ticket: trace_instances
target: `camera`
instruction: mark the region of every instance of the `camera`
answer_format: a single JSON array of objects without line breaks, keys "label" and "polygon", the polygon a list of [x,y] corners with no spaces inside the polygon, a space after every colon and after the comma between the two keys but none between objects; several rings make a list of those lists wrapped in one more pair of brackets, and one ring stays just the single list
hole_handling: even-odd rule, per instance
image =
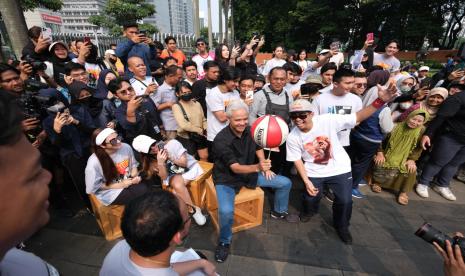
[{"label": "camera", "polygon": [[38,71],[43,71],[47,69],[47,65],[43,62],[39,60],[36,60],[28,55],[25,58],[25,63],[30,64],[32,68],[34,74],[35,73]]},{"label": "camera", "polygon": [[465,238],[456,236],[455,237],[451,237],[443,233],[437,229],[433,227],[430,223],[425,222],[415,233],[415,235],[430,243],[436,242],[439,246],[446,250],[446,240],[448,240],[452,246],[459,245],[462,255],[465,262]]}]

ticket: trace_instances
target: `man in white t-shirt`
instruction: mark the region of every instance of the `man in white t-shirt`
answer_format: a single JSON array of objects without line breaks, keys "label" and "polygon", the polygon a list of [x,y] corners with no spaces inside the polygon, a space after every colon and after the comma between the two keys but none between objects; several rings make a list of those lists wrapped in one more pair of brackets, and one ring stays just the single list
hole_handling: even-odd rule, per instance
[{"label": "man in white t-shirt", "polygon": [[309,66],[305,69],[302,75],[302,79],[306,79],[311,75],[320,75],[321,69],[321,67],[329,62],[332,57],[336,54],[333,50],[324,49],[319,52],[317,56],[317,60],[315,61],[310,62]]},{"label": "man in white t-shirt", "polygon": [[300,99],[293,102],[290,108],[291,118],[296,126],[287,137],[287,160],[293,162],[298,173],[304,182],[306,190],[304,191],[302,208],[300,218],[302,222],[308,222],[313,215],[318,213],[323,187],[328,185],[336,195],[333,205],[333,224],[339,236],[344,243],[352,244],[352,237],[349,231],[349,227],[352,210],[352,198],[351,193],[352,189],[351,160],[339,141],[338,132],[344,129],[351,129],[358,123],[366,119],[378,109],[395,97],[397,90],[392,84],[388,89],[379,88],[378,99],[371,105],[355,113],[348,115],[328,114],[313,116],[314,106],[307,100]]},{"label": "man in white t-shirt", "polygon": [[156,91],[158,87],[158,85],[153,77],[149,76],[146,76],[147,69],[142,58],[135,56],[128,58],[128,70],[133,73],[134,77],[130,79],[130,83],[133,88],[135,92],[136,96],[146,95],[150,95]]},{"label": "man in white t-shirt", "polygon": [[172,263],[171,258],[177,246],[181,245],[187,236],[191,222],[187,204],[173,194],[164,190],[145,194],[131,202],[126,206],[121,225],[124,240],[118,242],[107,255],[104,260],[100,273],[101,276],[120,276],[137,275],[148,276],[155,275],[170,276],[185,275],[196,272],[202,275],[216,275],[216,267],[205,259],[196,259],[188,261]]},{"label": "man in white t-shirt", "polygon": [[197,54],[196,54],[192,57],[192,61],[194,61],[197,65],[198,74],[198,78],[199,80],[203,79],[205,74],[204,67],[203,65],[208,61],[213,61],[215,57],[213,52],[209,52],[207,43],[204,38],[201,37],[196,40],[196,44]]},{"label": "man in white t-shirt", "polygon": [[321,71],[320,69],[320,74],[322,81],[322,83],[324,87],[320,89],[320,93],[329,93],[333,88],[333,77],[336,71],[337,71],[337,67],[335,63],[329,62],[322,66]]},{"label": "man in white t-shirt", "polygon": [[285,89],[288,93],[289,97],[296,98],[298,95],[298,91],[300,91],[300,86],[305,83],[301,78],[302,70],[300,66],[293,62],[288,62],[282,67],[286,70],[287,76],[287,82],[285,88]]}]

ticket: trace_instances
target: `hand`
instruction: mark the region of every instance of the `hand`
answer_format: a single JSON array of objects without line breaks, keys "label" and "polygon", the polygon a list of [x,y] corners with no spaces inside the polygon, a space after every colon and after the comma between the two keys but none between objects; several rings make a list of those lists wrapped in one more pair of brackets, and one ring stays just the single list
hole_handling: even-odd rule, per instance
[{"label": "hand", "polygon": [[144,93],[147,95],[149,95],[153,93],[157,90],[158,86],[155,82],[153,82],[149,84],[146,89]]},{"label": "hand", "polygon": [[249,45],[253,46],[259,43],[261,41],[255,36],[253,36],[253,37],[250,41]]},{"label": "hand", "polygon": [[448,80],[451,81],[461,78],[465,75],[465,71],[460,69],[458,70],[456,70],[450,73],[448,77]]},{"label": "hand", "polygon": [[92,47],[92,44],[84,44],[80,47],[79,52],[79,57],[86,58],[90,55],[90,51]]},{"label": "hand", "polygon": [[249,106],[251,106],[253,102],[253,98],[246,98],[244,101],[244,103],[248,105]]},{"label": "hand", "polygon": [[374,41],[375,40],[366,40],[364,43],[363,49],[365,50],[367,48],[373,45]]},{"label": "hand", "polygon": [[378,90],[378,98],[387,103],[393,100],[397,95],[397,89],[395,84],[391,82],[387,88],[382,87],[381,85],[377,84]]},{"label": "hand", "polygon": [[138,98],[137,99],[135,95],[133,98],[128,101],[127,114],[130,115],[134,115],[136,110],[138,109],[141,104],[142,104],[143,100],[141,97]]},{"label": "hand", "polygon": [[28,118],[30,119],[26,119],[21,122],[23,131],[26,132],[33,129],[37,128],[40,122],[41,121],[35,118]]},{"label": "hand", "polygon": [[430,137],[425,135],[424,135],[421,140],[421,145],[423,149],[423,150],[427,150],[427,147],[430,147],[431,145]]},{"label": "hand", "polygon": [[306,182],[308,183],[304,183],[306,188],[307,193],[311,196],[316,196],[318,194],[319,190],[320,189],[315,188],[312,182],[310,181]]},{"label": "hand", "polygon": [[22,61],[21,63],[20,61],[20,72],[22,75],[29,76],[32,74],[33,70],[31,64],[30,64],[26,62]]},{"label": "hand", "polygon": [[137,177],[134,177],[130,179],[131,181],[131,185],[138,184],[141,182],[141,177],[139,176],[135,176]]},{"label": "hand", "polygon": [[50,38],[44,39],[42,33],[41,33],[35,46],[34,52],[35,51],[36,53],[40,53],[44,50],[48,48],[51,43],[51,39]]},{"label": "hand", "polygon": [[160,164],[164,164],[168,158],[168,155],[166,150],[165,149],[161,149],[161,151],[160,149],[157,155],[157,163]]},{"label": "hand", "polygon": [[115,121],[111,121],[107,123],[106,127],[109,128],[115,129],[116,125],[116,122]]},{"label": "hand", "polygon": [[146,40],[146,36],[142,34],[139,34],[134,36],[131,38],[131,42],[132,41],[137,44],[144,42]]},{"label": "hand", "polygon": [[262,173],[265,177],[268,181],[269,180],[273,179],[276,175],[273,171],[269,170],[267,171],[262,172]]},{"label": "hand", "polygon": [[406,164],[407,170],[410,173],[415,173],[417,169],[417,167],[415,161],[411,160],[407,160],[405,166]]},{"label": "hand", "polygon": [[69,115],[68,116],[68,121],[67,119],[68,124],[75,124],[75,125],[79,124],[79,121],[74,118],[73,116]]},{"label": "hand", "polygon": [[260,48],[265,44],[265,40],[264,36],[262,36],[258,44],[258,48]]},{"label": "hand", "polygon": [[149,45],[154,45],[154,43],[152,39],[148,37],[147,36],[144,42]]},{"label": "hand", "polygon": [[56,133],[61,133],[62,127],[70,124],[68,116],[70,115],[58,112],[54,120],[53,128]]},{"label": "hand", "polygon": [[210,262],[207,260],[202,259],[200,260],[202,263],[202,269],[207,276],[215,276],[216,274],[216,269],[215,265]]},{"label": "hand", "polygon": [[271,169],[271,160],[267,159],[263,159],[265,160],[261,160],[258,165],[259,169],[259,170],[264,172],[267,171]]},{"label": "hand", "polygon": [[39,135],[37,135],[36,139],[32,145],[33,147],[38,148],[42,145],[45,140],[46,140],[47,136],[46,132],[42,131]]},{"label": "hand", "polygon": [[67,85],[68,85],[72,84],[74,80],[71,76],[65,75],[64,76],[64,80]]},{"label": "hand", "polygon": [[239,56],[240,48],[241,47],[236,46],[238,47],[233,47],[231,53],[231,58],[233,59]]},{"label": "hand", "polygon": [[381,152],[379,152],[375,155],[374,160],[375,165],[380,166],[382,166],[385,162],[385,157],[383,153]]},{"label": "hand", "polygon": [[[445,241],[446,247],[446,251],[435,242],[433,244],[439,254],[443,257],[444,261],[444,272],[446,276],[458,276],[465,275],[465,265],[461,251],[459,245],[454,245],[454,249],[448,240]],[[456,233],[457,237],[458,236],[464,237],[461,233]]]},{"label": "hand", "polygon": [[423,87],[416,91],[414,95],[417,100],[420,100],[427,96],[428,96],[428,95],[430,91],[428,87],[426,86],[424,87]]}]

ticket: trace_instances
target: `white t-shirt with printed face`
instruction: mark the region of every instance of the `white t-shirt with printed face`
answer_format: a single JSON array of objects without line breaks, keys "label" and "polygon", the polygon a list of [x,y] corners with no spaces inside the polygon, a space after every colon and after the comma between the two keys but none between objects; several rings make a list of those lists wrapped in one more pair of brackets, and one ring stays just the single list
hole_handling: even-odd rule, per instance
[{"label": "white t-shirt with printed face", "polygon": [[149,85],[154,82],[156,83],[155,79],[154,78],[150,76],[147,76],[146,75],[145,80],[141,81],[135,78],[131,78],[130,81],[130,83],[133,88],[137,97],[144,94],[148,86]]},{"label": "white t-shirt with printed face", "polygon": [[[315,115],[332,114],[346,115],[350,114],[354,114],[362,109],[362,103],[361,98],[351,93],[348,93],[342,96],[335,96],[332,92],[328,93],[321,94],[314,99],[312,103],[316,106]],[[339,139],[343,147],[350,145],[350,129],[344,129],[338,133]]]},{"label": "white t-shirt with printed face", "polygon": [[287,150],[287,161],[293,162],[298,160],[303,159],[306,171],[308,177],[326,177],[340,175],[351,171],[351,160],[339,141],[338,132],[344,129],[352,129],[356,124],[356,114],[347,115],[326,114],[312,117],[313,125],[311,130],[305,133],[300,130],[295,126],[287,138],[286,146]]},{"label": "white t-shirt with printed face", "polygon": [[207,130],[207,141],[213,141],[216,136],[224,127],[228,125],[228,121],[224,122],[220,122],[215,116],[212,112],[221,111],[226,111],[226,108],[229,103],[234,100],[240,100],[239,94],[237,91],[231,92],[222,93],[218,87],[218,86],[207,91],[206,99],[207,109],[207,123],[208,121]]}]

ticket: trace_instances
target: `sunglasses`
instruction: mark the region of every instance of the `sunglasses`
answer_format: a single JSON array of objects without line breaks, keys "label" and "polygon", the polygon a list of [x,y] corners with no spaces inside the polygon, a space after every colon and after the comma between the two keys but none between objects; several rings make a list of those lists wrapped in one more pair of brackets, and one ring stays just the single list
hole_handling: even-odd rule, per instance
[{"label": "sunglasses", "polygon": [[116,136],[118,137],[112,139],[107,143],[110,144],[113,146],[115,146],[119,144],[120,142],[121,144],[122,138],[121,136]]},{"label": "sunglasses", "polygon": [[313,112],[308,112],[309,114],[305,113],[292,113],[291,112],[290,117],[292,120],[296,120],[298,118],[302,120],[304,120],[309,116],[307,115],[311,114]]},{"label": "sunglasses", "polygon": [[367,83],[357,83],[356,86],[358,88],[365,87],[366,88],[367,87]]}]

